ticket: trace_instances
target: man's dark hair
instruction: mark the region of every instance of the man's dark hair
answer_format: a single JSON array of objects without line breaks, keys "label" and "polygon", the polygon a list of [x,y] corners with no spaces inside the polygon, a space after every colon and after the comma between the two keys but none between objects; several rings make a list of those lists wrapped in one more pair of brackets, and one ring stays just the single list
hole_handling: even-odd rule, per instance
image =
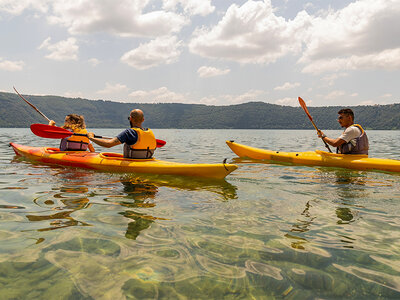
[{"label": "man's dark hair", "polygon": [[350,115],[354,121],[354,114],[352,110],[348,108],[344,108],[346,109],[342,109],[338,111],[338,114],[341,114]]}]

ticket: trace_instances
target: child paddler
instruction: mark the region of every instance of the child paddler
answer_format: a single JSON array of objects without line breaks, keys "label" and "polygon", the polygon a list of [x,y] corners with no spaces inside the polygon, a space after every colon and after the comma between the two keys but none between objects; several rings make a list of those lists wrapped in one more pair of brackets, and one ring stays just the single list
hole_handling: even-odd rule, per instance
[{"label": "child paddler", "polygon": [[[96,152],[88,137],[84,136],[71,135],[70,137],[63,138],[60,143],[59,147],[61,151],[84,151],[88,150],[91,152]],[[61,127],[74,133],[87,134],[86,126],[85,124],[84,117],[80,115],[74,114],[70,114],[65,117],[64,125]],[[51,120],[49,122],[50,127],[56,125],[55,121]]]}]

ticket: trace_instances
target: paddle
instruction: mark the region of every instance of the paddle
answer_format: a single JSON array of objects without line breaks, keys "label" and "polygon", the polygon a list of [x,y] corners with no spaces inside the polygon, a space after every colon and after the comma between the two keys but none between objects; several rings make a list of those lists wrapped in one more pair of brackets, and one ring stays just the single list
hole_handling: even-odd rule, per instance
[{"label": "paddle", "polygon": [[[298,97],[298,102],[299,100],[300,105],[303,109],[312,123],[314,127],[317,131],[319,133],[321,132],[317,127],[314,122],[312,116],[310,114],[304,101],[301,97]],[[322,139],[326,147],[329,151],[330,153],[332,152],[330,148],[326,142]]]},{"label": "paddle", "polygon": [[[60,127],[52,126],[44,124],[32,124],[30,127],[32,132],[36,135],[40,137],[46,138],[59,139],[68,137],[72,135],[83,136],[87,136],[87,134],[84,134],[74,133],[66,129]],[[156,139],[157,147],[158,148],[163,147],[166,143],[166,142],[162,140]],[[94,135],[96,136],[93,137],[98,138],[111,139],[110,137],[106,137]]]},{"label": "paddle", "polygon": [[28,101],[17,91],[15,87],[13,87],[15,91],[20,97],[22,99],[29,105],[34,109],[49,122],[50,122],[50,119],[48,118],[41,112],[32,104]]}]

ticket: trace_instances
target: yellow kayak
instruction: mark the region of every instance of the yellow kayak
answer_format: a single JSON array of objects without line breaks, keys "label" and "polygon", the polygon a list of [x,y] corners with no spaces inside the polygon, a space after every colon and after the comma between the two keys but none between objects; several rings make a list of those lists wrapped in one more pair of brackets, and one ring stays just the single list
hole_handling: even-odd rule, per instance
[{"label": "yellow kayak", "polygon": [[257,148],[252,147],[236,143],[233,141],[226,141],[227,144],[235,154],[241,157],[246,157],[254,159],[266,160],[289,163],[300,165],[336,167],[361,170],[377,170],[395,172],[400,172],[400,161],[391,159],[369,158],[368,155],[345,155],[316,150],[317,151],[297,152],[288,152],[274,151]]},{"label": "yellow kayak", "polygon": [[61,151],[57,148],[37,147],[33,147],[10,143],[17,155],[25,157],[31,160],[49,164],[55,164],[65,166],[76,167],[95,170],[126,173],[144,173],[166,175],[193,176],[220,179],[224,178],[233,171],[237,169],[237,165],[224,163],[216,164],[189,164],[163,161],[155,159],[131,159],[123,158],[123,154],[113,153],[101,153],[82,151]]}]

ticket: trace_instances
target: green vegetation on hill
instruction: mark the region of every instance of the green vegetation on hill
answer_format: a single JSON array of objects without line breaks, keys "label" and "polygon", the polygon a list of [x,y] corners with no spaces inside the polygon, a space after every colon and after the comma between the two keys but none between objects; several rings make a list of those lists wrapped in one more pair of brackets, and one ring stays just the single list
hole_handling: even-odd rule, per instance
[{"label": "green vegetation on hill", "polygon": [[[211,106],[192,104],[178,104],[174,103],[160,104],[148,104],[122,103],[99,100],[94,101],[78,98],[68,98],[56,96],[26,96],[25,98],[33,104],[49,118],[55,120],[58,125],[62,125],[65,115],[72,113],[84,115],[88,128],[124,128],[128,126],[127,118],[131,109],[136,108],[142,109],[145,113],[146,120],[144,126],[154,128],[210,128],[221,129],[225,128],[242,129],[313,129],[312,125],[302,109],[298,107],[283,106],[261,102],[251,102],[237,105],[223,106]],[[47,123],[39,114],[16,95],[12,93],[0,93],[0,127],[28,127],[33,123]],[[360,123],[367,129],[400,129],[400,104],[391,104],[389,105],[359,106],[351,107],[355,113],[356,123]],[[322,129],[338,129],[338,124],[336,120],[337,112],[341,107],[309,107],[309,111],[317,125]]]}]

